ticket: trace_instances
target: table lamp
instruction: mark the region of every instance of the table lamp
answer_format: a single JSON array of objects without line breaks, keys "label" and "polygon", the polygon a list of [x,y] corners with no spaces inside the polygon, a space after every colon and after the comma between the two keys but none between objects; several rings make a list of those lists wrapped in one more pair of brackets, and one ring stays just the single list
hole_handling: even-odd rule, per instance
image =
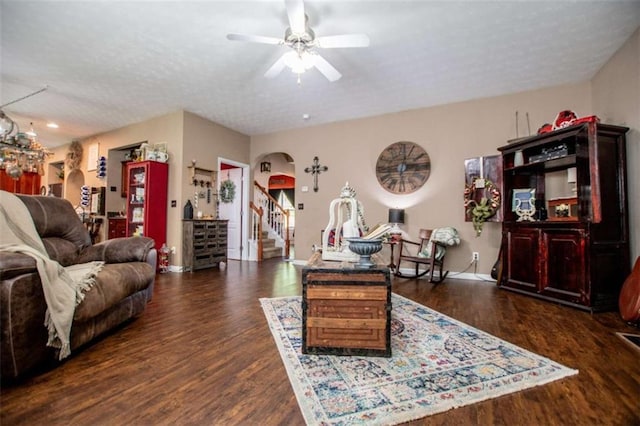
[{"label": "table lamp", "polygon": [[388,216],[388,223],[393,225],[389,233],[393,235],[396,234],[401,234],[402,232],[398,225],[400,224],[404,224],[404,216],[405,212],[404,209],[395,209],[391,208],[393,209],[389,209]]}]

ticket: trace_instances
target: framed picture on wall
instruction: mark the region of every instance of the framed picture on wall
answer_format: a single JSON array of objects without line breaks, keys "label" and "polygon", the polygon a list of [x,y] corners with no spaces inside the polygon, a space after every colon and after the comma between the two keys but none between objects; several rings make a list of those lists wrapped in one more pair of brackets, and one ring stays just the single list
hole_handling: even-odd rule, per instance
[{"label": "framed picture on wall", "polygon": [[521,210],[528,210],[535,206],[535,188],[526,188],[524,189],[513,189],[512,206],[512,211],[516,212],[516,208],[518,205],[519,200],[519,206]]},{"label": "framed picture on wall", "polygon": [[87,160],[87,171],[93,171],[97,169],[98,158],[99,154],[99,145],[98,143],[94,143],[89,146]]}]

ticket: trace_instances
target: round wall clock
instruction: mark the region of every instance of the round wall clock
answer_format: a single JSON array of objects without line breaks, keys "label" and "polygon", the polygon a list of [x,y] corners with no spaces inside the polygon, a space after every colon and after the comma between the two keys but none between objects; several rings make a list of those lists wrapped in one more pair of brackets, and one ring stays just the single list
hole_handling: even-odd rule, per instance
[{"label": "round wall clock", "polygon": [[379,182],[387,191],[396,194],[406,194],[414,192],[421,188],[430,176],[430,159],[426,151],[420,146],[413,142],[401,141],[392,144],[383,150],[379,156],[376,165],[376,175]]}]

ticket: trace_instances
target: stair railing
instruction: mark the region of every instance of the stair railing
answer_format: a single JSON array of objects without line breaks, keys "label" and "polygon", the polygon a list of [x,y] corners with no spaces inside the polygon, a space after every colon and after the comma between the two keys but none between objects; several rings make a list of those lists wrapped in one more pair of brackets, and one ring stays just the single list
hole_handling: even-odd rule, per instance
[{"label": "stair railing", "polygon": [[289,216],[289,211],[279,204],[277,200],[271,196],[265,188],[261,186],[258,182],[254,181],[254,198],[258,207],[262,208],[264,213],[262,217],[262,224],[266,226],[276,234],[280,238],[284,245],[285,257],[288,258],[290,254]]},{"label": "stair railing", "polygon": [[263,240],[262,229],[263,217],[264,211],[262,207],[256,206],[251,200],[250,205],[252,218],[251,222],[252,226],[251,233],[251,239],[257,242],[257,261],[263,261]]}]

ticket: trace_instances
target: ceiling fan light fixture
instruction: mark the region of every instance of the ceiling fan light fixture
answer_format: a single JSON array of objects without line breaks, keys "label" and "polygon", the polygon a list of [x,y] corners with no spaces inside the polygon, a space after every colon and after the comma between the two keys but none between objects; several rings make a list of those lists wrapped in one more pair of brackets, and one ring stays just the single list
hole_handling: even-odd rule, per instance
[{"label": "ceiling fan light fixture", "polygon": [[295,51],[290,51],[284,55],[284,61],[285,65],[291,69],[293,73],[299,74],[303,73],[314,66],[314,60],[311,54],[305,51],[299,53]]},{"label": "ceiling fan light fixture", "polygon": [[285,30],[284,39],[257,35],[227,34],[227,40],[269,44],[277,44],[286,46],[293,49],[283,55],[263,74],[267,78],[274,78],[287,67],[296,75],[300,85],[301,75],[307,70],[314,67],[331,82],[339,80],[342,76],[339,71],[318,53],[316,49],[321,48],[334,48],[367,47],[371,42],[366,34],[346,34],[320,37],[316,38],[314,31],[308,25],[308,17],[305,13],[304,0],[284,0],[290,27]]}]

